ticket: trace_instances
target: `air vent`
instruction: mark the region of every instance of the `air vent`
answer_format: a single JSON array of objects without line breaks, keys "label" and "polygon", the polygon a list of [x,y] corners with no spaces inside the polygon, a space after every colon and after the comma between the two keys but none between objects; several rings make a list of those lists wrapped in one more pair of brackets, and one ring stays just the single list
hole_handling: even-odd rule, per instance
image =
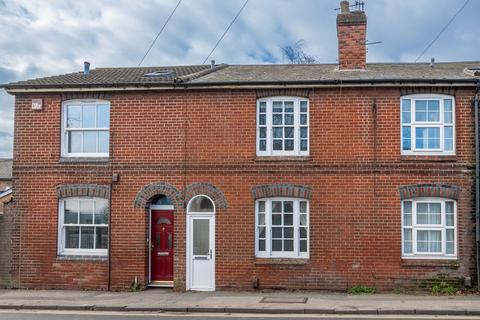
[{"label": "air vent", "polygon": [[173,70],[160,70],[156,71],[144,74],[143,77],[163,77],[168,76],[173,74]]},{"label": "air vent", "polygon": [[468,67],[470,68],[465,68],[464,71],[465,74],[471,76],[480,76],[480,67],[476,68],[472,68]]}]

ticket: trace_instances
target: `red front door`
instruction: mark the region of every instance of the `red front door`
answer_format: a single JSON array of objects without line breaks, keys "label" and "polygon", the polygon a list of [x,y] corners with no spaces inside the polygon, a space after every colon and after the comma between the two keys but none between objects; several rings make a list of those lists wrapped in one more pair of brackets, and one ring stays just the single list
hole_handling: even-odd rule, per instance
[{"label": "red front door", "polygon": [[174,236],[174,229],[173,210],[152,210],[151,225],[151,281],[173,281],[173,260],[174,250],[173,246]]}]

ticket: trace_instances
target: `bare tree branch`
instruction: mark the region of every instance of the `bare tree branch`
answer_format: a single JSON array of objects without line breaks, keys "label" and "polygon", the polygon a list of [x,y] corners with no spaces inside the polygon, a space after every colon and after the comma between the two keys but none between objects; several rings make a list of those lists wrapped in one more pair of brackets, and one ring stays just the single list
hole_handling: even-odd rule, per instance
[{"label": "bare tree branch", "polygon": [[290,63],[295,64],[313,64],[317,62],[316,57],[308,54],[303,50],[306,45],[304,40],[300,40],[291,45],[281,46],[280,48],[282,52],[283,57]]}]

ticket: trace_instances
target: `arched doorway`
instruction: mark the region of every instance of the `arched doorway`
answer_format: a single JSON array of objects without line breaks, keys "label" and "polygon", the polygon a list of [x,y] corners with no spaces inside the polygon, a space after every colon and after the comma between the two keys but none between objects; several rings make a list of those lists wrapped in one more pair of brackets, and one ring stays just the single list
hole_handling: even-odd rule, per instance
[{"label": "arched doorway", "polygon": [[150,268],[149,277],[149,286],[173,287],[174,273],[174,207],[170,198],[164,195],[158,195],[150,200],[149,215],[150,234],[149,253]]},{"label": "arched doorway", "polygon": [[208,197],[204,195],[199,195],[192,198],[189,202],[187,208],[187,274],[186,289],[200,291],[215,291],[215,206],[212,200]]}]

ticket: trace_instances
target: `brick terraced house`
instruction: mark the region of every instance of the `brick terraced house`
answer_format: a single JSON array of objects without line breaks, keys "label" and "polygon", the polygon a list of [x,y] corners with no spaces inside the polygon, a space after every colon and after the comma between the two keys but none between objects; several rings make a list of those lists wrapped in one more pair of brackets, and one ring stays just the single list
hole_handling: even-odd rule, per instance
[{"label": "brick terraced house", "polygon": [[337,18],[339,64],[283,65],[233,65],[219,64],[190,66],[89,69],[89,63],[82,72],[6,84],[5,89],[16,98],[15,109],[13,201],[7,206],[6,215],[10,216],[11,248],[10,286],[28,288],[71,288],[126,290],[133,284],[173,287],[178,290],[203,290],[269,288],[344,290],[359,283],[383,290],[425,287],[440,278],[467,285],[476,281],[475,223],[475,110],[472,106],[478,84],[480,62],[431,63],[366,63],[366,17],[364,11],[350,11],[345,1]]}]

